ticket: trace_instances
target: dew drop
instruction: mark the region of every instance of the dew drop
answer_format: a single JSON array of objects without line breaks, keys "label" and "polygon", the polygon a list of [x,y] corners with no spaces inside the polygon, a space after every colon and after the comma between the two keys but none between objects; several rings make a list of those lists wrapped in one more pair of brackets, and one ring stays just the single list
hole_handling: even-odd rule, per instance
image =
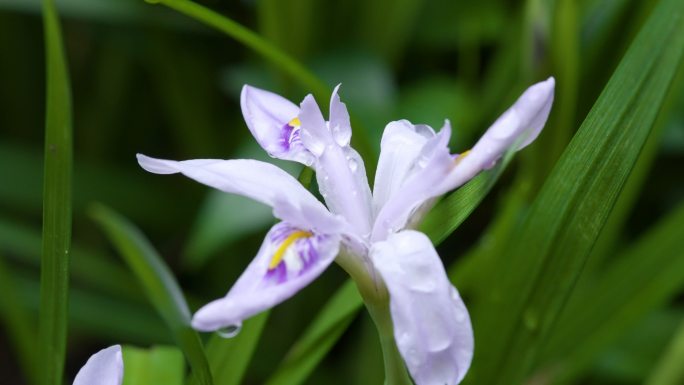
[{"label": "dew drop", "polygon": [[235,337],[240,331],[242,326],[242,323],[236,323],[238,324],[231,325],[218,329],[216,333],[221,337],[226,339]]},{"label": "dew drop", "polygon": [[427,165],[429,159],[425,156],[421,156],[417,161],[416,163],[419,168],[425,168]]},{"label": "dew drop", "polygon": [[353,158],[349,158],[348,161],[348,166],[349,168],[352,172],[356,172],[358,168],[358,162]]}]

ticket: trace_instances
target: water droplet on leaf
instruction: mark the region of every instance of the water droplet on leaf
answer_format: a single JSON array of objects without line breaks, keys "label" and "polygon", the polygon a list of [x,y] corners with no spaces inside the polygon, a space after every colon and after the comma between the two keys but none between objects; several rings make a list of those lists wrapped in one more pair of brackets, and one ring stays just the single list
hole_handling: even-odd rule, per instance
[{"label": "water droplet on leaf", "polygon": [[223,338],[231,338],[235,337],[240,331],[242,326],[241,322],[237,324],[231,325],[218,329],[217,332],[218,335]]}]

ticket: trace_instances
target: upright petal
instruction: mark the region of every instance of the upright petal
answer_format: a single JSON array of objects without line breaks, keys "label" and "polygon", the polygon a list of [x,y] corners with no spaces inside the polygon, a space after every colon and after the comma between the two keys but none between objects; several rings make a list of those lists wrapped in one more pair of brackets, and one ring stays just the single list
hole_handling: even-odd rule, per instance
[{"label": "upright petal", "polygon": [[75,379],[73,385],[121,385],[123,380],[123,361],[121,349],[120,345],[115,345],[102,350],[92,355],[86,363],[77,374]]},{"label": "upright petal", "polygon": [[399,190],[418,160],[422,150],[427,141],[435,136],[435,132],[427,125],[414,125],[405,119],[388,123],[384,131],[381,143],[381,149],[375,179],[373,194],[373,207],[376,214],[394,193]]},{"label": "upright petal", "polygon": [[434,136],[427,140],[420,150],[416,160],[407,172],[401,185],[389,197],[376,216],[371,238],[374,242],[384,240],[388,236],[405,228],[414,214],[419,211],[420,207],[435,196],[434,192],[443,182],[453,168],[453,158],[449,151],[448,144],[451,134],[451,128],[447,120],[441,130]]},{"label": "upright petal", "polygon": [[[316,156],[316,174],[319,187],[329,209],[334,213],[342,215],[348,222],[352,224],[360,235],[367,236],[371,229],[371,194],[367,179],[363,161],[357,152],[349,146],[342,146],[334,139],[333,134],[326,123],[318,106],[312,96],[308,95],[302,103],[299,116],[302,124],[302,140],[307,149]],[[336,106],[335,120],[337,125],[344,125],[346,120],[340,110],[344,107]]]},{"label": "upright petal", "polygon": [[345,104],[341,102],[338,92],[341,85],[339,83],[332,92],[330,103],[329,127],[332,133],[333,138],[338,145],[344,147],[350,144],[352,133],[349,113]]},{"label": "upright petal", "polygon": [[240,325],[243,320],[278,304],[291,297],[321,274],[334,260],[339,250],[340,236],[315,233],[309,230],[295,227],[288,223],[282,222],[273,227],[267,235],[257,255],[225,297],[211,302],[203,307],[194,315],[192,324],[195,329],[206,331],[212,331],[229,326]]},{"label": "upright petal", "polygon": [[[157,159],[138,154],[138,162],[147,171],[159,174],[167,174],[180,173],[203,184],[207,185],[225,192],[243,195],[275,208],[280,203],[285,203],[305,213],[307,222],[313,226],[318,223],[340,222],[334,215],[293,177],[281,169],[271,164],[254,160],[239,159],[231,160],[202,159],[179,161]],[[292,212],[290,210],[275,210],[275,214]],[[301,224],[301,213],[293,221]],[[324,229],[316,229],[323,231],[332,231],[328,226]],[[288,221],[287,217],[280,218]]]},{"label": "upright petal", "polygon": [[272,157],[299,162],[309,166],[313,163],[314,158],[301,142],[300,131],[301,127],[298,120],[299,108],[288,100],[274,93],[245,85],[241,93],[241,106],[244,118],[251,132],[258,142]]},{"label": "upright petal", "polygon": [[429,239],[420,232],[408,230],[392,235],[385,241],[374,244],[371,251],[371,259],[385,282],[390,295],[390,307],[394,328],[394,334],[398,348],[416,385],[457,385],[464,377],[471,363],[474,346],[473,333],[468,312],[456,289],[452,286],[447,277],[441,261]]},{"label": "upright petal", "polygon": [[456,156],[449,155],[448,140],[429,140],[421,151],[424,166],[412,172],[399,190],[386,203],[377,215],[372,234],[372,240],[376,241],[383,240],[389,234],[404,228],[418,208],[426,202],[464,184],[483,170],[491,168],[508,150],[519,150],[536,138],[547,120],[553,100],[554,78],[534,85],[527,89],[514,105],[505,112],[486,132],[471,150]]},{"label": "upright petal", "polygon": [[507,150],[511,149],[520,150],[532,142],[537,137],[547,121],[550,112],[554,97],[555,79],[551,77],[546,80],[529,87],[509,109],[503,113],[485,133],[466,156],[459,159],[449,176],[440,187],[436,193],[441,194],[460,186],[475,176],[481,171],[492,167]]}]

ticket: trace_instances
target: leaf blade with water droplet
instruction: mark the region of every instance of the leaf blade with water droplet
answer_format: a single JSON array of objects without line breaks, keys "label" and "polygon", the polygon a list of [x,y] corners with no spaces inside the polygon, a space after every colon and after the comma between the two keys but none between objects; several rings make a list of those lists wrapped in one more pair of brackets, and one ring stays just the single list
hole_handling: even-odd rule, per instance
[{"label": "leaf blade with water droplet", "polygon": [[122,216],[102,205],[94,205],[90,211],[90,215],[102,228],[129,267],[139,280],[149,299],[171,330],[178,345],[183,351],[191,367],[194,381],[202,385],[212,385],[213,381],[208,362],[199,335],[191,328],[190,323],[191,318],[189,309],[182,292],[169,268],[140,230]]}]

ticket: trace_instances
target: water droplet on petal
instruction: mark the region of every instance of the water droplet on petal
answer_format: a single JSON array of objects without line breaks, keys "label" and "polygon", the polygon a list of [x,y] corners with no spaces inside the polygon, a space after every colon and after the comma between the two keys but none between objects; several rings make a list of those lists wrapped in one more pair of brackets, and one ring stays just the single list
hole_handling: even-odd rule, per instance
[{"label": "water droplet on petal", "polygon": [[422,169],[426,167],[429,160],[428,157],[424,156],[420,156],[416,163],[417,166]]},{"label": "water droplet on petal", "polygon": [[231,325],[218,329],[216,333],[221,337],[226,339],[235,337],[240,331],[242,326],[242,323],[236,323],[238,324]]},{"label": "water droplet on petal", "polygon": [[358,162],[353,158],[349,158],[348,161],[348,166],[349,168],[352,172],[356,172],[358,168]]}]

